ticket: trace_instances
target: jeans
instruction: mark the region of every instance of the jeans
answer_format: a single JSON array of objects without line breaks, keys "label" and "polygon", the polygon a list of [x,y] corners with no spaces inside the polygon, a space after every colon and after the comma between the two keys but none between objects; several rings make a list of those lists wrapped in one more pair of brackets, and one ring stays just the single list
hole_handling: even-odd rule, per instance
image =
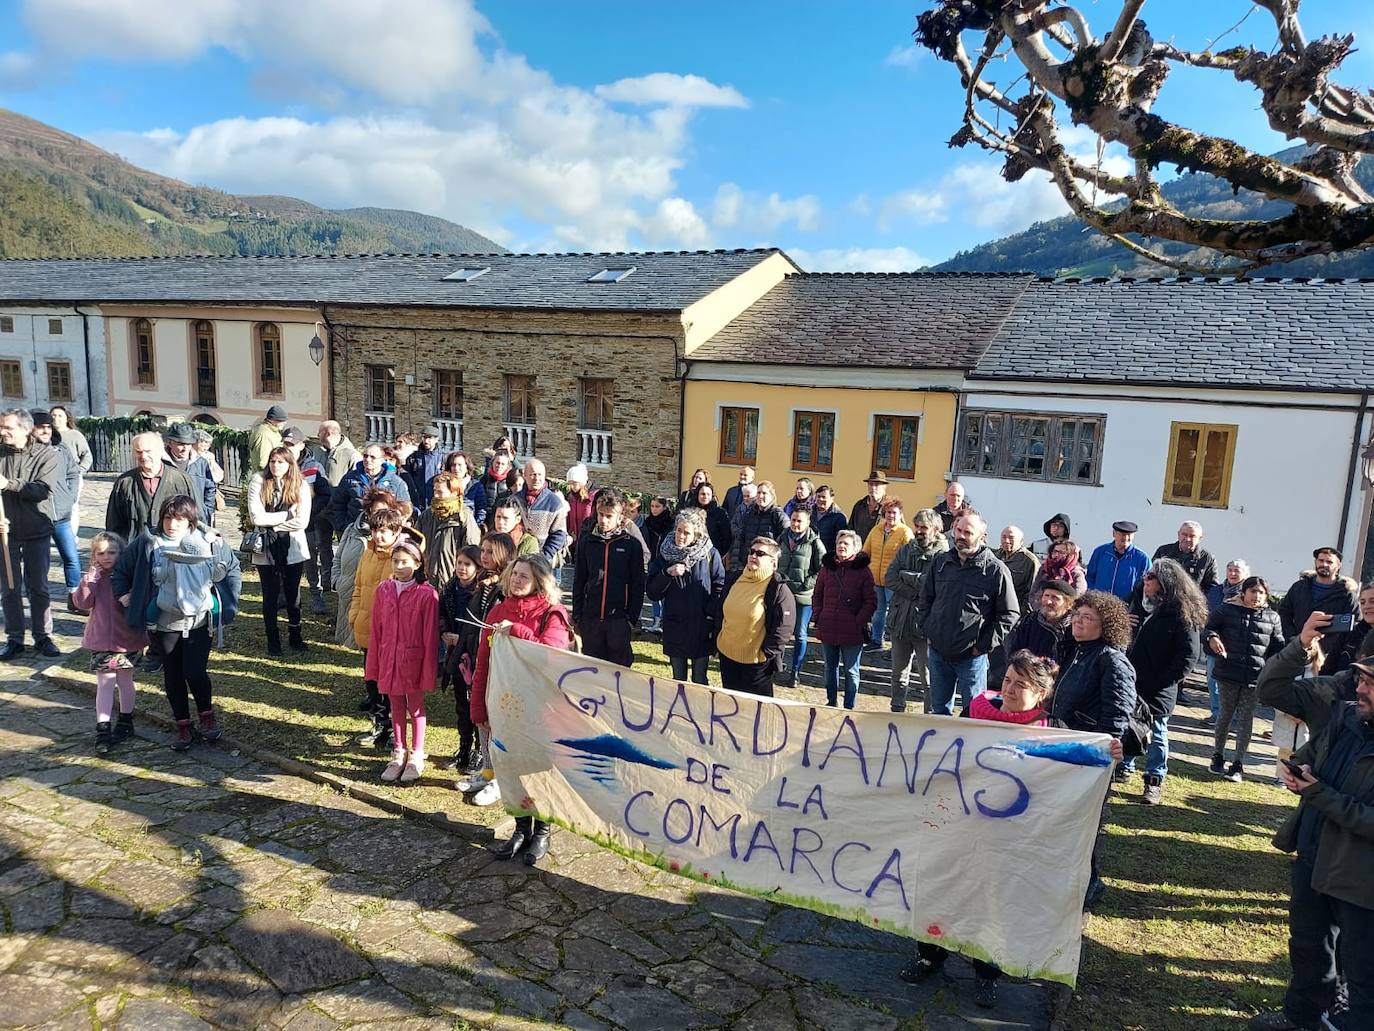
[{"label": "jeans", "polygon": [[1292,976],[1283,1007],[1290,1019],[1305,1026],[1316,1026],[1323,1011],[1347,1008],[1335,1026],[1347,1029],[1374,1028],[1374,911],[1314,891],[1311,882],[1313,868],[1310,860],[1300,857],[1291,865],[1290,930],[1289,951]]},{"label": "jeans", "polygon": [[651,600],[651,619],[656,624],[661,624],[663,609],[663,600]]},{"label": "jeans", "polygon": [[870,639],[875,646],[881,647],[884,639],[886,618],[890,592],[882,586],[876,586],[877,606],[872,621]]},{"label": "jeans", "polygon": [[[894,637],[892,644],[891,667],[891,711],[905,713],[908,696],[927,700],[929,692],[928,659],[928,641],[924,638],[915,639]],[[915,695],[909,695],[908,685],[913,673],[915,681]]]},{"label": "jeans", "polygon": [[66,589],[69,595],[80,584],[81,568],[75,530],[70,519],[65,519],[54,523],[52,537],[54,545],[62,561]]},{"label": "jeans", "polygon": [[837,703],[841,667],[844,675],[844,709],[855,709],[859,679],[860,663],[862,652],[862,645],[834,645],[824,644],[823,648],[825,663],[825,687],[828,705],[833,706]]},{"label": "jeans", "polygon": [[707,670],[710,656],[704,655],[689,659],[685,657],[669,656],[673,676],[676,681],[683,682],[687,680],[689,662],[691,669],[691,682],[700,685],[708,685]]},{"label": "jeans", "polygon": [[[1168,726],[1169,714],[1153,717],[1151,725],[1151,742],[1144,757],[1146,776],[1154,776],[1162,779],[1167,773],[1168,747]],[[1136,757],[1126,758],[1120,765],[1122,769],[1129,772],[1135,772]]]},{"label": "jeans", "polygon": [[[20,541],[9,538],[8,548],[15,579],[13,583],[6,580],[3,592],[3,609],[6,635],[9,642],[22,644],[24,640],[24,593],[28,598],[32,633],[35,643],[51,637],[53,628],[48,581],[50,565],[50,537],[44,536]],[[19,580],[23,580],[23,593],[19,588]]]},{"label": "jeans", "polygon": [[796,603],[796,617],[791,668],[795,672],[799,672],[803,664],[807,651],[807,629],[812,613],[812,604]]},{"label": "jeans", "polygon": [[1219,689],[1214,674],[1215,656],[1209,652],[1206,657],[1206,676],[1210,707],[1214,722],[1218,716],[1220,707]]},{"label": "jeans", "polygon": [[988,660],[986,655],[971,656],[963,659],[951,660],[941,656],[936,648],[930,646],[928,653],[929,690],[926,702],[926,712],[933,714],[954,715],[953,703],[956,687],[963,707],[967,708],[971,703],[973,697],[985,691]]}]

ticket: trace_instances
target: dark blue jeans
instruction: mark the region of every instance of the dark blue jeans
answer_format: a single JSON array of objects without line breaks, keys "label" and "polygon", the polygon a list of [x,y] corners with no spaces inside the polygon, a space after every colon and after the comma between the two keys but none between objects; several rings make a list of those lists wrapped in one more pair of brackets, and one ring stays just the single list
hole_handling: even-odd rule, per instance
[{"label": "dark blue jeans", "polygon": [[[1317,1026],[1320,1015],[1327,1010],[1344,1013],[1334,1021],[1342,1029],[1374,1028],[1374,911],[1317,892],[1311,887],[1312,864],[1300,857],[1292,863],[1291,880],[1289,953],[1292,976],[1283,1007],[1291,1020],[1305,1026]],[[1339,939],[1339,968],[1337,949]]]},{"label": "dark blue jeans", "polygon": [[844,683],[843,689],[844,709],[855,709],[860,673],[860,662],[862,654],[862,645],[835,645],[823,644],[825,662],[825,677],[824,681],[828,705],[835,706],[839,693],[839,680],[843,675]]}]

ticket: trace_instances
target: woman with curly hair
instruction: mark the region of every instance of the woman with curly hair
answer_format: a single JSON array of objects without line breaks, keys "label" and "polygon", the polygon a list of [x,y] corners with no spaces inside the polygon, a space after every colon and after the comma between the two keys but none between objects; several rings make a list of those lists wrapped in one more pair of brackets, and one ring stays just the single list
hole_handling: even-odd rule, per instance
[{"label": "woman with curly hair", "polygon": [[[1199,631],[1207,623],[1207,601],[1193,579],[1178,562],[1160,558],[1144,576],[1133,601],[1130,616],[1136,623],[1135,636],[1127,654],[1136,672],[1138,693],[1149,706],[1152,719],[1151,741],[1145,757],[1145,774],[1142,801],[1150,805],[1160,804],[1168,757],[1168,722],[1177,701],[1179,686],[1199,654]],[[1118,766],[1116,780],[1123,781],[1134,772],[1135,759],[1131,757]]]},{"label": "woman with curly hair", "polygon": [[[1050,712],[1052,719],[1069,729],[1109,734],[1120,741],[1136,701],[1136,672],[1125,652],[1131,642],[1131,626],[1125,604],[1107,591],[1087,591],[1076,601],[1071,619],[1071,632],[1077,646],[1074,656],[1060,674],[1055,686]],[[1107,890],[1100,877],[1107,803],[1104,799],[1098,835],[1092,858],[1092,875],[1084,903],[1086,909],[1100,900]]]}]

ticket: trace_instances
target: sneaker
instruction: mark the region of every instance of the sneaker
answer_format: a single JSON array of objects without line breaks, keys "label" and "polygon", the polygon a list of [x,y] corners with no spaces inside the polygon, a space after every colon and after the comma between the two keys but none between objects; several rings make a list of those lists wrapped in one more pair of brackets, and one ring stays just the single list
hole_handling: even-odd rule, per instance
[{"label": "sneaker", "polygon": [[477,792],[472,800],[473,805],[486,806],[498,803],[501,799],[501,794],[499,786],[495,779],[487,782]]},{"label": "sneaker", "polygon": [[1222,776],[1226,776],[1226,771],[1223,754],[1219,753],[1213,753],[1209,769],[1211,773]]},{"label": "sneaker", "polygon": [[163,664],[162,656],[149,653],[146,654],[140,667],[143,673],[151,675],[161,671]]},{"label": "sneaker", "polygon": [[407,761],[405,751],[400,748],[393,750],[392,759],[385,768],[381,775],[381,780],[385,782],[395,782],[399,779]]},{"label": "sneaker", "polygon": [[399,777],[399,783],[410,784],[419,780],[423,773],[425,766],[425,755],[420,753],[411,753],[408,758],[404,768]]},{"label": "sneaker", "polygon": [[1162,803],[1162,777],[1147,775],[1145,779],[1142,802],[1147,805],[1158,805]]},{"label": "sneaker", "polygon": [[1243,767],[1241,763],[1237,761],[1232,763],[1225,774],[1227,780],[1235,783],[1239,783],[1243,781]]},{"label": "sneaker", "polygon": [[1247,1025],[1248,1031],[1317,1031],[1318,1025],[1314,1024],[1303,1024],[1293,1021],[1283,1010],[1279,1010],[1261,1014],[1251,1019]]},{"label": "sneaker", "polygon": [[913,984],[920,984],[941,971],[943,967],[943,962],[935,962],[925,958],[919,957],[909,963],[900,970],[898,975],[901,980]]},{"label": "sneaker", "polygon": [[480,746],[474,750],[470,760],[464,769],[465,775],[469,777],[480,775],[484,772],[488,765],[487,757],[484,750]]},{"label": "sneaker", "polygon": [[982,1008],[992,1008],[996,1005],[998,998],[998,984],[997,979],[976,977],[974,999],[976,1005]]},{"label": "sneaker", "polygon": [[0,651],[0,661],[9,661],[15,658],[24,652],[25,648],[22,642],[8,641]]}]

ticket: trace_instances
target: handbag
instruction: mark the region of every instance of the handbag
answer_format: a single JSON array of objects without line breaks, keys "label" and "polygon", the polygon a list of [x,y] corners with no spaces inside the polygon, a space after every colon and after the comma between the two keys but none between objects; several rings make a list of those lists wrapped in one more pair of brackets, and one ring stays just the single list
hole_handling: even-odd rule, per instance
[{"label": "handbag", "polygon": [[264,553],[264,544],[262,531],[255,528],[244,533],[241,543],[241,550],[243,554],[250,556]]},{"label": "handbag", "polygon": [[1135,758],[1144,756],[1149,748],[1152,738],[1154,717],[1147,703],[1137,694],[1133,709],[1127,715],[1127,725],[1121,737],[1123,753],[1126,758]]}]

